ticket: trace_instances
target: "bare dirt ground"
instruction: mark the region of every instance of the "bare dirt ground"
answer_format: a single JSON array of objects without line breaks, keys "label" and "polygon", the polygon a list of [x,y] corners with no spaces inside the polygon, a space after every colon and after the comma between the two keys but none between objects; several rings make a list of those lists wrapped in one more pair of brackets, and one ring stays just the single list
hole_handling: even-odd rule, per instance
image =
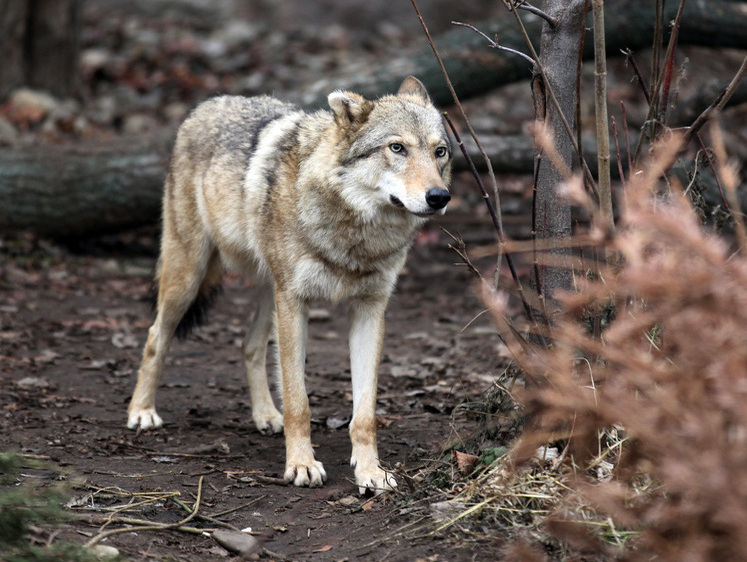
[{"label": "bare dirt ground", "polygon": [[[401,490],[375,498],[359,497],[348,465],[350,450],[347,428],[351,404],[345,309],[319,309],[310,327],[307,385],[313,414],[312,438],[330,479],[322,489],[302,489],[281,485],[285,451],[282,436],[263,436],[253,427],[239,344],[252,308],[252,282],[230,276],[207,324],[184,342],[174,343],[158,395],[159,412],[166,422],[163,429],[138,434],[125,428],[127,403],[135,381],[142,346],[152,315],[148,296],[154,262],[155,238],[127,239],[127,254],[119,242],[81,254],[28,237],[3,239],[0,278],[0,448],[50,460],[65,468],[73,485],[71,506],[83,519],[64,526],[57,538],[81,544],[97,533],[115,505],[127,508],[118,515],[168,523],[181,521],[188,513],[166,497],[173,492],[187,505],[194,505],[200,477],[204,477],[199,514],[216,517],[214,521],[195,518],[190,526],[214,530],[219,523],[242,529],[250,527],[270,559],[305,560],[454,560],[495,559],[501,537],[457,538],[448,531],[432,533],[437,526],[428,511],[439,492],[421,477],[424,469],[440,462],[446,442],[469,438],[477,426],[476,420],[451,413],[458,405],[479,399],[503,367],[486,317],[474,318],[482,309],[472,289],[473,279],[448,248],[446,236],[433,227],[417,241],[387,314],[387,331],[379,385],[379,446],[382,462],[397,472]],[[164,559],[187,560],[231,558],[231,554],[207,535],[168,531],[117,534],[104,541],[132,560]],[[144,240],[147,254],[131,253]],[[444,462],[443,469],[454,473],[456,467]],[[127,505],[150,499],[138,507]]]}]

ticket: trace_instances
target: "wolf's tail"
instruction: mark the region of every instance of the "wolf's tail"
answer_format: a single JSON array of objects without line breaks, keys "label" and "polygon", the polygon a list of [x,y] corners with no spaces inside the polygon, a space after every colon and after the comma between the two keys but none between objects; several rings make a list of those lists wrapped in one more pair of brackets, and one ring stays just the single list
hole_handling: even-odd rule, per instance
[{"label": "wolf's tail", "polygon": [[[216,255],[209,263],[204,277],[201,282],[194,298],[184,313],[175,330],[175,334],[178,339],[183,340],[190,334],[193,329],[205,324],[208,319],[208,311],[222,290],[223,267]],[[158,292],[160,280],[160,274],[155,278],[154,289],[154,308],[158,306]]]},{"label": "wolf's tail", "polygon": [[193,329],[207,323],[208,319],[208,312],[218,296],[222,291],[222,286],[220,284],[204,288],[201,286],[195,299],[191,304],[176,327],[175,334],[178,339],[182,340],[186,339]]}]

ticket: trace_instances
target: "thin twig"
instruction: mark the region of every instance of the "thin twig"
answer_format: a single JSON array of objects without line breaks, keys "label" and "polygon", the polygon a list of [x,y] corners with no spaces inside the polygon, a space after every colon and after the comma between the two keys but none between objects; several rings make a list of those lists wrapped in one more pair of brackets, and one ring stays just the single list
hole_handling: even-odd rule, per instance
[{"label": "thin twig", "polygon": [[[731,209],[724,193],[717,168],[710,152],[706,146],[702,137],[699,132],[696,137],[706,159],[711,169],[712,169],[719,193],[723,204],[726,210],[731,214]],[[695,163],[695,169],[693,173],[693,181],[690,183],[694,183],[697,175],[697,168],[698,160],[696,154]],[[689,185],[687,191],[689,190]]]},{"label": "thin twig", "polygon": [[658,120],[663,123],[666,123],[666,118],[670,95],[673,70],[674,68],[674,60],[675,50],[677,45],[683,9],[684,11],[685,0],[680,0],[680,5],[674,23],[666,56],[666,64],[661,96],[659,107]]},{"label": "thin twig", "polygon": [[611,117],[612,125],[613,135],[615,143],[617,160],[618,172],[624,189],[626,182],[623,167],[617,128],[616,123],[614,116]]},{"label": "thin twig", "polygon": [[210,517],[216,518],[221,517],[239,510],[247,508],[267,497],[265,494],[237,507],[222,511],[214,514]]},{"label": "thin twig", "polygon": [[533,59],[524,53],[514,49],[500,45],[497,41],[490,38],[486,34],[475,27],[473,25],[457,21],[452,21],[451,23],[456,26],[466,27],[474,31],[486,39],[489,43],[491,47],[500,50],[522,57],[533,65],[534,65]]},{"label": "thin twig", "polygon": [[742,213],[737,194],[737,174],[733,167],[731,170],[727,160],[726,149],[721,129],[715,121],[711,126],[711,137],[718,168],[717,175],[721,175],[726,188],[726,194],[731,204],[730,214],[731,214],[734,224],[740,249],[744,249],[747,245],[747,230],[744,219],[744,213]]},{"label": "thin twig", "polygon": [[[455,139],[467,162],[479,188],[488,209],[496,231],[500,248],[506,243],[505,234],[497,213],[491,202],[481,178],[456,129],[448,114],[444,114],[446,121],[450,128]],[[525,311],[533,327],[537,328],[537,333],[540,333],[531,307],[528,302],[521,282],[510,254],[506,253],[505,256],[510,272]],[[543,337],[543,345],[547,344]]]},{"label": "thin twig", "polygon": [[157,530],[179,529],[180,528],[197,516],[200,505],[202,493],[202,488],[204,476],[200,476],[198,487],[197,496],[191,512],[187,517],[180,521],[172,524],[154,523],[150,523],[138,526],[114,529],[108,531],[104,531],[95,536],[84,545],[86,548],[90,548],[105,538],[117,534],[128,532],[135,532]]},{"label": "thin twig", "polygon": [[[684,189],[683,194],[689,197],[689,194],[694,185],[695,185],[698,178],[699,166],[699,159],[701,151],[698,151],[695,156],[694,160],[694,164],[693,171],[691,175],[692,176],[688,184]],[[698,139],[700,142],[702,147],[702,151],[706,160],[710,163],[710,159],[708,157],[708,150],[703,143],[702,137],[698,134]],[[716,174],[715,166],[713,169],[714,175]],[[719,189],[721,189],[720,182],[719,185]]]},{"label": "thin twig", "polygon": [[466,245],[461,236],[455,235],[441,226],[441,230],[454,241],[454,244],[449,244],[449,248],[456,253],[471,272],[483,283],[487,283],[478,268],[473,264],[468,255],[466,249]]},{"label": "thin twig", "polygon": [[[469,132],[482,156],[486,166],[491,183],[495,205],[497,219],[502,231],[502,220],[500,208],[500,196],[497,182],[492,164],[488,156],[470,122],[458,96],[457,95],[455,89],[422,15],[416,0],[410,0],[416,13],[428,42],[431,48],[457,108]],[[501,270],[501,262],[503,254],[499,253],[496,259],[495,282],[497,287]]]},{"label": "thin twig", "polygon": [[[209,515],[198,514],[197,518],[202,521],[206,521],[216,526],[220,527],[227,528],[234,531],[239,531],[241,530],[232,525],[219,520],[217,518],[220,514],[211,516]],[[187,513],[191,513],[191,509],[182,501],[175,498],[171,498],[175,503],[184,509]],[[233,511],[244,507],[246,506],[240,506],[228,512]]]},{"label": "thin twig", "polygon": [[[152,522],[144,519],[118,516],[115,517],[92,514],[80,518],[80,520],[89,523],[101,524],[106,525],[110,523],[116,523],[134,526],[116,530],[123,532],[136,532],[141,530],[140,527],[148,527],[152,526]],[[183,525],[172,529],[190,534],[201,534],[212,532],[216,529],[208,528],[201,528],[186,526]]]},{"label": "thin twig", "polygon": [[[657,119],[659,115],[658,111],[660,106],[659,101],[663,94],[662,84],[664,84],[667,77],[672,75],[667,72],[673,62],[674,52],[677,41],[682,12],[684,8],[684,0],[681,1],[675,21],[675,27],[672,32],[667,48],[666,57],[667,64],[662,72],[658,71],[661,43],[663,32],[663,0],[657,0],[657,14],[652,65],[652,80],[656,80],[652,86],[648,113],[645,122],[648,127],[650,140],[653,142],[659,136],[659,126],[661,122]],[[633,160],[636,167],[639,160],[645,136],[643,133],[639,138],[636,147]],[[665,95],[668,99],[668,89]],[[661,15],[658,9],[662,10]]]},{"label": "thin twig", "polygon": [[625,133],[626,145],[626,149],[628,161],[628,175],[630,179],[633,170],[631,156],[630,144],[630,140],[625,106],[623,101],[620,101],[620,103],[622,114],[622,119]]},{"label": "thin twig", "polygon": [[521,9],[527,11],[536,15],[548,22],[549,25],[554,29],[559,25],[559,21],[540,9],[530,4],[524,0],[519,0],[514,3],[514,9]]},{"label": "thin twig", "polygon": [[747,70],[747,56],[746,56],[736,74],[727,86],[710,106],[704,110],[687,130],[684,139],[683,146],[687,144],[710,118],[716,113],[720,112],[731,97],[743,79]]},{"label": "thin twig", "polygon": [[[656,107],[658,101],[659,91],[659,83],[661,56],[661,50],[664,34],[664,8],[665,0],[655,0],[655,11],[654,34],[652,49],[652,53],[650,83],[649,89],[650,93],[649,106],[651,108]],[[653,117],[653,113],[647,118],[647,122]]]},{"label": "thin twig", "polygon": [[640,87],[641,85],[642,92],[647,103],[647,105],[651,103],[649,90],[635,59],[633,53],[630,49],[625,49],[620,52],[625,55],[626,59],[626,63],[630,63]]}]

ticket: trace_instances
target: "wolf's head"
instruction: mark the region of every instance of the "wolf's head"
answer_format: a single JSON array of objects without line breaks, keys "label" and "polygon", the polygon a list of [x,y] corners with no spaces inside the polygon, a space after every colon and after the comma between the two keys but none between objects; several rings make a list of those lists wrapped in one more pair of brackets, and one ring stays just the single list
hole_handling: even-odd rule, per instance
[{"label": "wolf's head", "polygon": [[355,93],[338,91],[329,95],[328,100],[341,135],[340,171],[344,184],[351,186],[346,195],[361,210],[374,211],[368,206],[398,208],[419,216],[443,214],[450,199],[447,187],[450,182],[452,148],[440,114],[433,105],[423,84],[413,76],[404,80],[397,94],[370,101]]}]

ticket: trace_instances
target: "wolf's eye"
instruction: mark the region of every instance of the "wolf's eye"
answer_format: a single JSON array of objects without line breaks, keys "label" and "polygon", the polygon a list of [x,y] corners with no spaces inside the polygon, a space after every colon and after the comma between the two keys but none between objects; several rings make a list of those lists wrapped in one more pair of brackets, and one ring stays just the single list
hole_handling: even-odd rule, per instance
[{"label": "wolf's eye", "polygon": [[446,156],[447,156],[448,152],[446,148],[446,147],[441,146],[436,148],[435,153],[436,158],[442,158]]},{"label": "wolf's eye", "polygon": [[403,153],[405,152],[405,148],[403,144],[399,143],[393,143],[389,145],[390,150],[395,153]]}]

